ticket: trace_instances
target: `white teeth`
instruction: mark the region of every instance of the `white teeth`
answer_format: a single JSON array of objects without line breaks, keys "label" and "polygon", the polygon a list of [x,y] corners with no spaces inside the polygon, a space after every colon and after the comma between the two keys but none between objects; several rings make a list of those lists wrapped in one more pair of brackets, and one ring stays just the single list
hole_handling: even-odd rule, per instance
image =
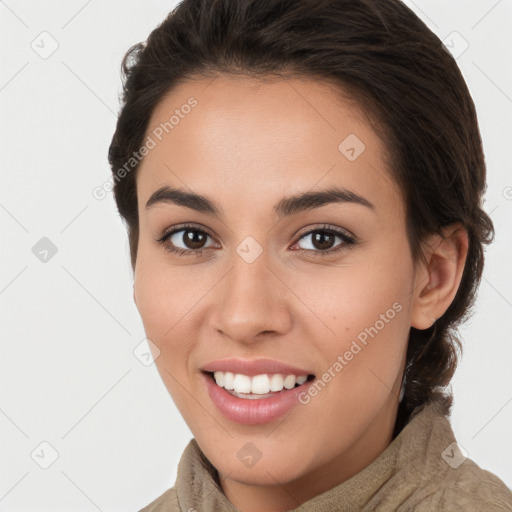
[{"label": "white teeth", "polygon": [[296,378],[296,380],[297,384],[301,385],[305,383],[307,379],[307,376],[300,376]]},{"label": "white teeth", "polygon": [[273,374],[270,379],[270,390],[273,392],[280,391],[283,389],[284,385],[283,376],[280,374]]},{"label": "white teeth", "polygon": [[217,384],[222,387],[224,386],[224,373],[219,371],[215,371],[217,372],[214,372],[214,378]]},{"label": "white teeth", "polygon": [[255,394],[267,394],[270,390],[270,380],[267,374],[259,375],[252,378],[251,387],[251,392]]},{"label": "white teeth", "polygon": [[294,388],[296,384],[301,385],[305,383],[307,379],[307,375],[296,376],[291,374],[287,375],[279,374],[262,374],[251,377],[241,374],[235,374],[230,372],[214,371],[214,379],[217,384],[227,390],[231,390],[235,393],[266,395],[270,392],[278,392],[283,390],[283,388],[290,389]]},{"label": "white teeth", "polygon": [[234,381],[234,390],[238,393],[251,393],[251,378],[245,375],[239,374],[235,374]]},{"label": "white teeth", "polygon": [[284,380],[284,387],[287,389],[292,389],[295,385],[295,376],[293,375],[288,375]]},{"label": "white teeth", "polygon": [[[223,382],[223,387],[227,390],[233,390],[234,388],[234,374],[230,372],[215,372],[214,377],[216,373],[217,374],[223,374],[224,376]],[[221,384],[217,383],[220,386],[222,386]]]}]

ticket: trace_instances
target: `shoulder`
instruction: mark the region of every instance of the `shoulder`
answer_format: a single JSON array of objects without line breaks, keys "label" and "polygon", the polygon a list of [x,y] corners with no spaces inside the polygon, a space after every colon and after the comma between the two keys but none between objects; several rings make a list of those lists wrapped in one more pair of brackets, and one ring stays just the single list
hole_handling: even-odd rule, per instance
[{"label": "shoulder", "polygon": [[502,480],[492,473],[479,467],[475,462],[467,458],[457,469],[450,469],[440,474],[438,478],[434,479],[422,488],[421,496],[416,495],[415,503],[409,503],[410,507],[407,506],[400,510],[413,510],[417,512],[445,511],[456,512],[479,512],[483,510],[487,512],[512,512],[512,492]]},{"label": "shoulder", "polygon": [[175,488],[172,487],[148,505],[138,512],[181,512],[178,502]]}]

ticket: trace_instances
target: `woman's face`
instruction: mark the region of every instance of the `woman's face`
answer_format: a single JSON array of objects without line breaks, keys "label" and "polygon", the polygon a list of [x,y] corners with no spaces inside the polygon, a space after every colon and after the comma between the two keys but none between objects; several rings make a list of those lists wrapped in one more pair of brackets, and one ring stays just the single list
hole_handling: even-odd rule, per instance
[{"label": "woman's face", "polygon": [[[275,486],[278,481],[296,501],[327,489],[365,467],[389,444],[395,420],[408,336],[414,308],[415,272],[406,235],[404,202],[385,165],[385,147],[355,104],[340,99],[327,84],[300,78],[272,82],[225,76],[213,80],[188,81],[171,91],[153,113],[146,135],[149,151],[138,170],[137,185],[140,231],[135,274],[134,297],[148,337],[155,345],[156,367],[203,452],[220,472],[225,490],[245,485]],[[219,383],[236,389],[229,391],[215,383],[212,374],[216,370]]]}]

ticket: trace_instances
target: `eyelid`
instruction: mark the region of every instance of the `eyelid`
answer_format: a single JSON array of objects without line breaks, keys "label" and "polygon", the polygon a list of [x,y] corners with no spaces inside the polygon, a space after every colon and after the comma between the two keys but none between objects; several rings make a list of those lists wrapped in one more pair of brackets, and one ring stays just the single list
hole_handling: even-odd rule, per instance
[{"label": "eyelid", "polygon": [[339,236],[343,235],[357,242],[357,237],[348,230],[344,228],[328,224],[324,224],[319,226],[306,228],[304,232],[299,232],[296,236],[297,239],[299,239],[306,235],[310,234],[317,231],[324,231],[333,232],[335,235]]},{"label": "eyelid", "polygon": [[181,231],[189,229],[190,230],[194,230],[201,231],[205,233],[212,238],[216,238],[215,237],[208,228],[200,224],[184,223],[182,224],[178,224],[164,230],[161,235],[158,236],[156,240],[158,242],[162,242],[170,236],[175,233]]}]

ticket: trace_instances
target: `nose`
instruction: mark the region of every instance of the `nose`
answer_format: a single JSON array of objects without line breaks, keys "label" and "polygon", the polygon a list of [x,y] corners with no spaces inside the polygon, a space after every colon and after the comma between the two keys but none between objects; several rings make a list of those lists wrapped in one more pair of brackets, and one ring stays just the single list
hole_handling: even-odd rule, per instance
[{"label": "nose", "polygon": [[216,288],[212,314],[210,318],[211,325],[216,331],[238,343],[253,344],[280,334],[284,334],[291,328],[292,322],[288,301],[289,295],[287,288],[275,274],[276,270],[270,269],[265,253],[250,264],[237,255],[233,260],[233,264],[230,270],[222,281]]}]

